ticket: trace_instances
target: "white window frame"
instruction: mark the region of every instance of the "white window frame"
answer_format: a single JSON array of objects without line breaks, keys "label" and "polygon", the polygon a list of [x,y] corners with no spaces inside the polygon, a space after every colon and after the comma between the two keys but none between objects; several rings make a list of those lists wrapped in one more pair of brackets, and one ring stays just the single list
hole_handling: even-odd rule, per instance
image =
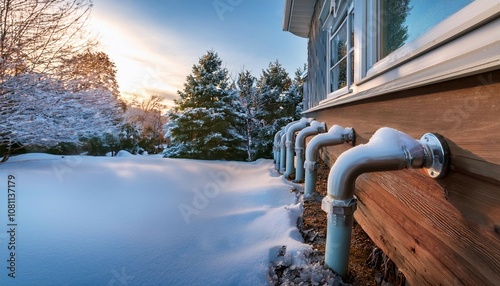
[{"label": "white window frame", "polygon": [[[375,96],[386,93],[430,84],[493,69],[500,67],[500,40],[498,34],[500,27],[500,2],[488,0],[477,0],[452,15],[413,41],[404,45],[381,60],[377,61],[377,44],[372,40],[376,32],[377,15],[372,14],[380,0],[354,0],[354,76],[353,83],[348,92],[344,90],[331,93],[316,107],[310,109],[311,111]],[[331,88],[328,81],[327,89]]]},{"label": "white window frame", "polygon": [[[327,30],[327,45],[326,50],[327,54],[326,58],[327,62],[327,68],[326,75],[327,73],[326,91],[329,96],[340,96],[352,92],[350,88],[354,81],[354,79],[350,72],[354,64],[350,57],[352,52],[354,55],[354,44],[351,39],[351,33],[353,32],[354,24],[350,15],[354,13],[354,5],[352,1],[333,1],[329,3],[329,1],[324,1],[323,12],[326,8],[330,10],[328,15],[323,24],[323,28]],[[345,87],[335,90],[331,90],[332,81],[331,73],[336,65],[331,65],[332,60],[331,57],[332,49],[331,44],[332,40],[340,30],[345,22],[347,33],[347,46],[348,46],[346,58],[347,68],[347,83]],[[341,63],[337,60],[337,64]]]}]

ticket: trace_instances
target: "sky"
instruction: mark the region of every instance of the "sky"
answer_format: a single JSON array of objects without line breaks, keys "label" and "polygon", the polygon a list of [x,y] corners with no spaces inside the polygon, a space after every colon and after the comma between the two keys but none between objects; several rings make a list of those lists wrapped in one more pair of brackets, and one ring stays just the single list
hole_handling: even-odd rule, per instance
[{"label": "sky", "polygon": [[250,70],[254,76],[259,77],[263,69],[267,68],[270,62],[278,60],[292,77],[297,69],[307,62],[307,40],[282,31],[284,0],[104,0],[94,0],[90,29],[97,34],[101,44],[100,48],[110,56],[117,66],[117,79],[123,96],[127,96],[133,93],[146,96],[154,94],[164,96],[168,105],[177,97],[177,90],[182,90],[186,76],[190,74],[193,65],[198,63],[200,57],[210,50],[216,51],[233,78],[244,69]]}]

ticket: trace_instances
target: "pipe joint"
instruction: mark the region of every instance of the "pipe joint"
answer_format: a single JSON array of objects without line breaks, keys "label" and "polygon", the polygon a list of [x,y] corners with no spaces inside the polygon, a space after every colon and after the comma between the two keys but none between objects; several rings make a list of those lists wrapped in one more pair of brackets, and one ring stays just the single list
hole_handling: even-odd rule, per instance
[{"label": "pipe joint", "polygon": [[304,156],[305,152],[304,148],[297,148],[296,146],[295,150],[296,156]]},{"label": "pipe joint", "polygon": [[305,161],[304,164],[304,168],[309,171],[316,171],[318,168],[318,162],[314,161]]},{"label": "pipe joint", "polygon": [[323,198],[321,207],[323,211],[325,211],[328,215],[328,217],[335,215],[352,216],[357,208],[357,199],[353,198],[349,200],[335,200],[332,196],[327,196]]},{"label": "pipe joint", "polygon": [[292,141],[286,141],[285,144],[286,148],[290,148],[292,145]]}]

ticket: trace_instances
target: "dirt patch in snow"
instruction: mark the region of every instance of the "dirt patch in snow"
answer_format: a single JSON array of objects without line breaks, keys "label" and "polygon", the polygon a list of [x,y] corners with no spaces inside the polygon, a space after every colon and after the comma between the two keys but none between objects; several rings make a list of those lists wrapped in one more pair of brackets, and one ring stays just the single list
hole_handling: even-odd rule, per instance
[{"label": "dirt patch in snow", "polygon": [[354,220],[350,252],[348,277],[343,279],[328,269],[323,268],[326,238],[327,215],[321,208],[321,201],[327,194],[327,180],[330,169],[322,160],[318,167],[318,174],[316,192],[310,199],[304,200],[304,213],[298,220],[297,225],[306,243],[311,244],[313,251],[300,254],[300,258],[294,258],[301,261],[300,266],[292,262],[292,258],[287,258],[285,245],[280,258],[270,264],[269,277],[271,285],[351,285],[355,286],[398,285],[405,285],[405,278],[387,256],[381,252],[358,224]]}]

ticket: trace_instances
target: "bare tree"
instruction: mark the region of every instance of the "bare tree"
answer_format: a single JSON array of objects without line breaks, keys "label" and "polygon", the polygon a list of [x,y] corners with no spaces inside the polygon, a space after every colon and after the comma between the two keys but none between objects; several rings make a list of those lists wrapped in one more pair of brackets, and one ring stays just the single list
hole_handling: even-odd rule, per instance
[{"label": "bare tree", "polygon": [[165,107],[160,96],[154,95],[147,97],[136,95],[134,95],[131,105],[127,110],[125,116],[126,122],[135,128],[141,135],[140,146],[144,148],[149,152],[157,153],[163,149],[159,146],[164,142],[164,136],[163,127],[166,122],[167,118],[163,115]]},{"label": "bare tree", "polygon": [[120,95],[118,84],[116,78],[117,69],[115,64],[106,53],[99,51],[93,51],[89,49],[84,52],[75,55],[69,59],[64,60],[57,73],[58,77],[62,80],[68,83],[70,89],[76,91],[100,88],[108,90],[116,97]]},{"label": "bare tree", "polygon": [[68,58],[89,45],[88,37],[84,33],[84,27],[90,14],[92,6],[92,0],[0,0],[0,84],[12,76],[31,71],[50,73],[64,58]]}]

